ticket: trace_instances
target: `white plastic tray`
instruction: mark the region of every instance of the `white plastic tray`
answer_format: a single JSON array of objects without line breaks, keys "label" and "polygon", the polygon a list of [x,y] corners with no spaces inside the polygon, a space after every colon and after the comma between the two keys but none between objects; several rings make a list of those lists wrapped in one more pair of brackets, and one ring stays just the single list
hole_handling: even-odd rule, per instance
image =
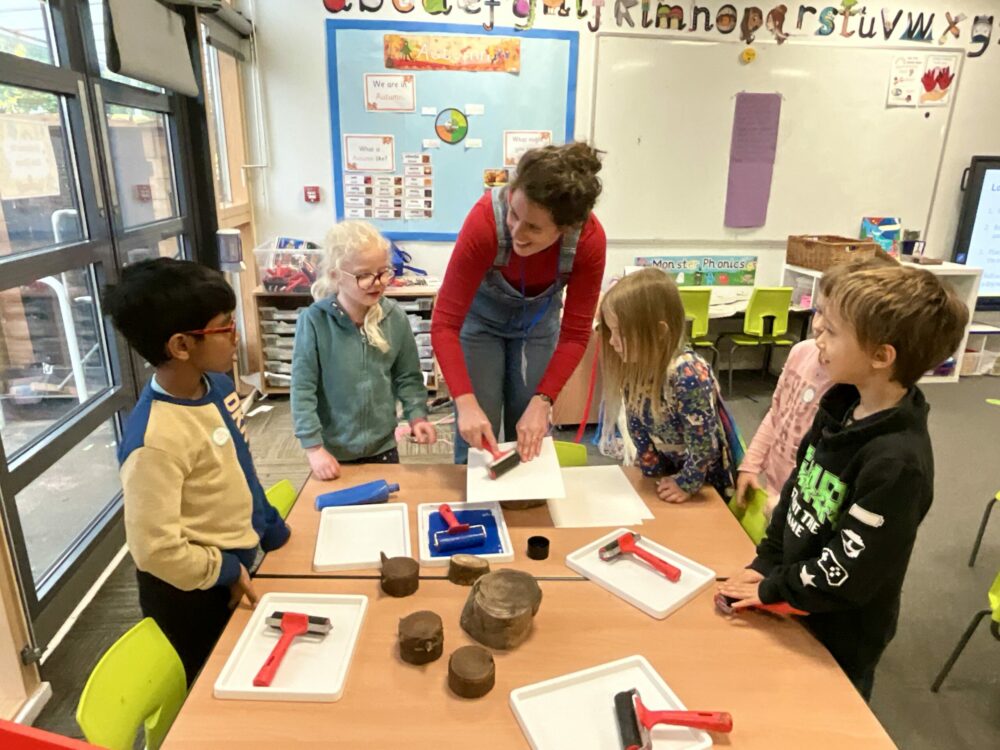
[{"label": "white plastic tray", "polygon": [[566,563],[569,568],[583,575],[656,619],[664,619],[715,581],[716,575],[714,571],[644,537],[640,538],[638,546],[657,555],[682,570],[681,578],[674,584],[635,555],[625,554],[613,562],[606,562],[600,559],[598,549],[630,530],[621,528],[567,555]]},{"label": "white plastic tray", "polygon": [[[280,593],[274,592],[263,596],[214,685],[214,697],[221,699],[321,702],[333,702],[341,698],[360,630],[368,604],[367,596]],[[253,680],[280,637],[280,631],[267,625],[265,620],[274,611],[290,611],[330,618],[332,630],[322,639],[312,636],[297,638],[288,650],[270,687],[253,687]]]},{"label": "white plastic tray", "polygon": [[[456,513],[468,510],[488,510],[496,520],[501,546],[501,553],[482,554],[471,550],[455,549],[454,553],[472,553],[492,562],[509,562],[514,560],[513,546],[500,504],[496,502],[466,502],[449,504]],[[419,563],[428,566],[448,566],[450,556],[432,556],[428,532],[431,513],[437,513],[441,503],[425,503],[417,507]]]},{"label": "white plastic tray", "polygon": [[[605,750],[621,747],[614,708],[615,693],[634,688],[638,690],[644,705],[653,710],[686,710],[684,705],[644,657],[636,655],[513,690],[510,695],[511,708],[533,750]],[[681,727],[657,726],[651,730],[652,747],[656,750],[702,750],[712,746],[711,736],[702,731]]]},{"label": "white plastic tray", "polygon": [[371,505],[331,507],[322,509],[314,556],[313,569],[318,572],[352,569],[381,568],[380,551],[390,557],[411,555],[410,548],[408,509],[404,502]]}]

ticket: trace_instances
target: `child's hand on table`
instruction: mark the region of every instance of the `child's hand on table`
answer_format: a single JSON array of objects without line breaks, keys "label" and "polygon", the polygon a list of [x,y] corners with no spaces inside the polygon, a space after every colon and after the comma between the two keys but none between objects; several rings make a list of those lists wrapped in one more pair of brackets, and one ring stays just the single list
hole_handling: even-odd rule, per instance
[{"label": "child's hand on table", "polygon": [[229,601],[229,605],[230,609],[234,609],[239,606],[245,595],[252,610],[258,602],[258,597],[254,589],[247,568],[241,565],[239,578],[230,586],[231,595]]},{"label": "child's hand on table", "polygon": [[307,449],[307,457],[312,471],[319,480],[330,480],[337,479],[340,475],[341,471],[340,466],[335,457],[327,451],[322,445]]},{"label": "child's hand on table", "polygon": [[738,474],[735,497],[737,502],[741,507],[745,507],[749,499],[748,495],[753,491],[762,490],[756,473],[740,471]]},{"label": "child's hand on table", "polygon": [[661,479],[657,482],[656,489],[658,497],[665,502],[678,503],[683,503],[690,499],[691,495],[683,491],[672,477],[666,477]]},{"label": "child's hand on table", "polygon": [[414,442],[421,444],[432,444],[437,441],[436,427],[425,418],[417,418],[410,421],[411,434]]},{"label": "child's hand on table", "polygon": [[748,568],[740,571],[728,579],[718,584],[718,591],[724,595],[736,600],[732,605],[733,609],[739,609],[756,606],[761,604],[758,592],[760,582],[764,579],[763,575],[754,570]]}]

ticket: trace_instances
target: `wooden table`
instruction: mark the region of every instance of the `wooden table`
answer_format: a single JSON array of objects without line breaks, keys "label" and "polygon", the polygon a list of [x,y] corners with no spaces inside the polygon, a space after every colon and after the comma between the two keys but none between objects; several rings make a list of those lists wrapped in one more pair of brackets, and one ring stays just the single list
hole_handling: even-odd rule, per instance
[{"label": "wooden table", "polygon": [[[689,709],[728,710],[734,717],[734,733],[716,737],[716,744],[742,748],[878,749],[895,747],[876,719],[826,651],[798,623],[759,613],[730,620],[715,611],[709,589],[663,621],[655,620],[587,581],[542,581],[543,600],[530,638],[513,652],[495,652],[497,683],[491,693],[479,700],[458,699],[446,688],[447,657],[455,648],[472,642],[457,623],[469,590],[441,580],[424,580],[416,594],[400,600],[382,596],[374,580],[273,579],[256,581],[257,591],[308,592],[369,595],[369,607],[341,700],[333,704],[216,700],[213,685],[250,616],[245,608],[235,613],[166,739],[165,750],[214,750],[221,747],[268,750],[279,748],[416,748],[495,750],[528,746],[509,705],[509,693],[515,688],[635,654],[644,655]],[[445,622],[445,653],[441,659],[421,668],[400,662],[395,646],[398,619],[421,608],[436,611]]]},{"label": "wooden table", "polygon": [[[341,479],[323,482],[310,476],[288,518],[294,532],[285,547],[268,554],[258,572],[261,577],[378,577],[378,570],[342,570],[335,573],[316,573],[312,566],[320,516],[314,505],[318,494],[381,478],[400,484],[401,488],[391,501],[408,503],[412,544],[416,544],[418,529],[416,506],[422,503],[464,502],[466,484],[465,467],[452,465],[344,465]],[[707,487],[689,502],[677,505],[662,502],[655,496],[653,480],[643,478],[639,469],[630,467],[623,470],[656,517],[632,528],[649,538],[715,570],[718,576],[727,576],[734,570],[744,567],[754,557],[753,545],[714,490]],[[546,506],[522,510],[505,510],[504,514],[514,549],[515,561],[493,565],[523,570],[541,579],[563,579],[580,580],[581,576],[564,565],[567,554],[602,536],[615,528],[555,528]],[[544,561],[531,560],[526,556],[527,539],[536,534],[550,538],[550,556]],[[421,566],[421,578],[445,578],[447,566]]]}]

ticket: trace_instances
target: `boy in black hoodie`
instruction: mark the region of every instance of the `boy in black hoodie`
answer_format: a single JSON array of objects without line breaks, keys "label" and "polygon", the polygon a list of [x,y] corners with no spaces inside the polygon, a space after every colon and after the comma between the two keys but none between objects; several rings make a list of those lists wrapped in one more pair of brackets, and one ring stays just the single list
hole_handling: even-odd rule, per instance
[{"label": "boy in black hoodie", "polygon": [[951,289],[926,270],[902,266],[857,271],[838,277],[814,323],[821,361],[835,384],[823,398],[814,421],[798,449],[796,469],[786,483],[764,539],[750,565],[719,586],[720,593],[736,599],[735,609],[783,601],[810,614],[802,621],[828,649],[867,701],[870,697],[875,667],[897,627],[901,589],[918,527],[932,502],[934,461],[927,426],[928,404],[915,384],[924,373],[955,352],[961,341],[969,313]]}]

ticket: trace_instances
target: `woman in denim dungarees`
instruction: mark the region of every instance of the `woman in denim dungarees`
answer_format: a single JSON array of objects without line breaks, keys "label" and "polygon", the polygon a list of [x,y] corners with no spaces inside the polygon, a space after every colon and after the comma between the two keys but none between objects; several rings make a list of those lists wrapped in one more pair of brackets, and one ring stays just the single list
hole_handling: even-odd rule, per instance
[{"label": "woman in denim dungarees", "polygon": [[[591,211],[600,192],[598,152],[582,142],[533,150],[525,154],[510,185],[492,190],[473,207],[458,238],[434,312],[432,333],[434,350],[457,407],[456,463],[466,463],[469,446],[494,449],[502,426],[504,439],[515,440],[523,461],[536,457],[550,425],[551,405],[585,352],[603,276],[606,244],[603,230]],[[567,305],[563,314],[563,291]]]}]

